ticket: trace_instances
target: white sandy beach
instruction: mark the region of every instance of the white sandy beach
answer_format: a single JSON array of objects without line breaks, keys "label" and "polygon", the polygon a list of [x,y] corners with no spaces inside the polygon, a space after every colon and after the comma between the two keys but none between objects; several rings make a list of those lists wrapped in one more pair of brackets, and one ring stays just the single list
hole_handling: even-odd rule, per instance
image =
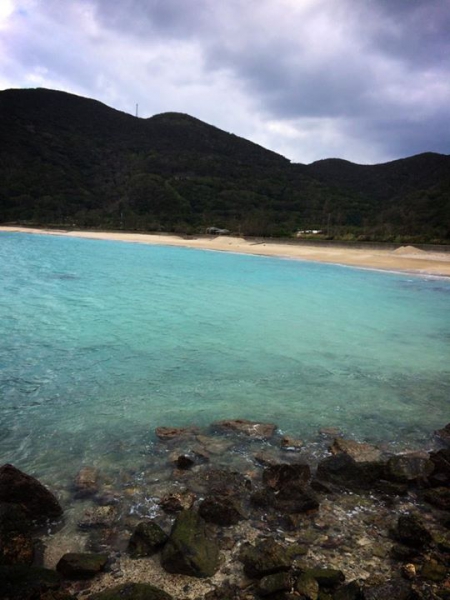
[{"label": "white sandy beach", "polygon": [[396,250],[372,249],[356,249],[344,247],[334,247],[300,244],[266,241],[257,242],[229,236],[203,237],[188,239],[175,235],[110,232],[76,231],[54,230],[0,226],[0,231],[67,236],[91,239],[186,247],[200,249],[250,254],[347,265],[356,267],[425,274],[450,277],[450,253],[425,251],[409,246],[401,247]]}]

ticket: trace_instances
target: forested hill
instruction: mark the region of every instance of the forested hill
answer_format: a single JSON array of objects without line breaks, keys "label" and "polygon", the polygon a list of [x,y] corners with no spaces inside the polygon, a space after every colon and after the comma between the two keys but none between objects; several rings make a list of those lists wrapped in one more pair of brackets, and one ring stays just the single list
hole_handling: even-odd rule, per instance
[{"label": "forested hill", "polygon": [[450,241],[450,156],[428,153],[380,165],[364,166],[337,159],[321,160],[310,165],[292,164],[285,158],[244,139],[220,130],[188,115],[177,113],[166,113],[142,120],[108,107],[96,101],[61,92],[42,89],[0,91],[0,222],[134,230],[161,230],[194,233],[213,225],[249,235],[290,235],[297,230],[321,229],[326,237],[399,241]]}]

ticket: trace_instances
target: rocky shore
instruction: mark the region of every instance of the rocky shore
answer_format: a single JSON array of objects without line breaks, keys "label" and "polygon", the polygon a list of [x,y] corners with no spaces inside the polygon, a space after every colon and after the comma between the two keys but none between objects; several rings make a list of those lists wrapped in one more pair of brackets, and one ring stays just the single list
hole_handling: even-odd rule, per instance
[{"label": "rocky shore", "polygon": [[158,442],[145,467],[123,475],[120,485],[91,465],[83,465],[68,489],[51,491],[34,478],[11,465],[0,466],[0,600],[109,600],[224,599],[393,600],[450,599],[450,424],[436,432],[432,449],[396,452],[343,437],[337,429],[321,430],[317,443],[304,446],[301,440],[283,436],[273,424],[237,420],[216,422],[206,429],[158,427],[155,432]]}]

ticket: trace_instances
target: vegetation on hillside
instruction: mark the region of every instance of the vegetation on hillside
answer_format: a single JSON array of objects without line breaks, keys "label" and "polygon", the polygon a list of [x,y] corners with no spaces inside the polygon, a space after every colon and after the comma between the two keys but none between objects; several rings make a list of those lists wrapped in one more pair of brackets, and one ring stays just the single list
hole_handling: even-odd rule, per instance
[{"label": "vegetation on hillside", "polygon": [[429,153],[380,165],[364,166],[336,159],[319,161],[310,165],[292,164],[282,156],[184,114],[166,113],[142,120],[115,110],[96,101],[56,91],[23,89],[0,91],[0,221],[53,226],[134,230],[159,230],[189,233],[203,232],[210,226],[223,227],[240,234],[274,236],[292,235],[297,230],[321,229],[325,238],[397,241],[450,242],[450,156]]}]

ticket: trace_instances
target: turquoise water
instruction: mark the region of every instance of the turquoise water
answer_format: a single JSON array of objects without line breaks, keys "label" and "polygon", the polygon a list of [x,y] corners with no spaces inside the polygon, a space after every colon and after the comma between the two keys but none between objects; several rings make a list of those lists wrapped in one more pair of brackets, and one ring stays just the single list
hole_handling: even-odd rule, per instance
[{"label": "turquoise water", "polygon": [[55,480],[87,463],[131,461],[151,451],[155,426],[197,424],[205,426],[217,419],[237,417],[276,422],[283,432],[312,440],[321,426],[339,426],[348,435],[371,441],[406,441],[412,444],[426,442],[432,431],[450,421],[450,280],[410,276],[313,263],[167,247],[38,235],[0,233],[0,459]]}]

